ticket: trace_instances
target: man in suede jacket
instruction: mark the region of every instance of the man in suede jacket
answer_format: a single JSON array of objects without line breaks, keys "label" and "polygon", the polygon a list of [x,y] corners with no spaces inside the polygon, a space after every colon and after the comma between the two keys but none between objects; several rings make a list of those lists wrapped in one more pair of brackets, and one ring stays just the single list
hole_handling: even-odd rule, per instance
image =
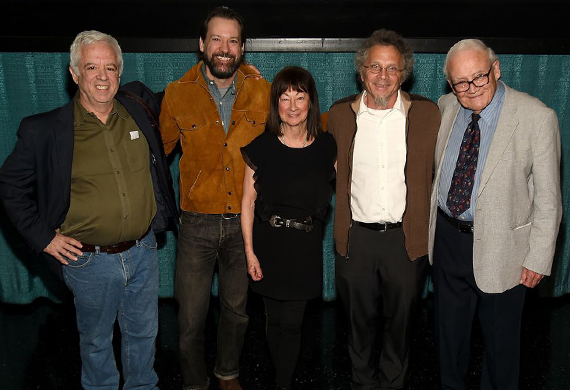
[{"label": "man in suede jacket", "polygon": [[239,151],[264,131],[269,105],[270,83],[260,77],[254,68],[242,64],[244,51],[243,20],[236,12],[226,7],[219,7],[212,10],[202,25],[199,43],[202,60],[178,80],[168,85],[163,99],[160,120],[163,143],[167,154],[171,153],[179,141],[182,147],[182,156],[180,160],[180,202],[181,212],[175,283],[175,296],[179,304],[180,358],[185,389],[209,389],[209,380],[204,361],[204,330],[208,311],[213,272],[217,262],[219,274],[220,315],[217,344],[217,356],[214,372],[223,390],[239,390],[239,359],[248,322],[246,307],[248,284],[246,261],[240,223],[240,211],[245,164]]}]

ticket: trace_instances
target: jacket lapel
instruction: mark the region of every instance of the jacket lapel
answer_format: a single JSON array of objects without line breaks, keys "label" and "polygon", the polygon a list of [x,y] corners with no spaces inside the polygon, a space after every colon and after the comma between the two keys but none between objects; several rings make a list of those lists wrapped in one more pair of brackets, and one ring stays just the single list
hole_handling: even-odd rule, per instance
[{"label": "jacket lapel", "polygon": [[74,106],[74,99],[62,107],[54,124],[55,149],[56,147],[55,159],[58,165],[56,168],[60,174],[60,184],[62,189],[64,204],[69,204],[70,200],[70,193],[74,143],[74,126],[73,122]]},{"label": "jacket lapel", "polygon": [[435,158],[435,163],[438,168],[436,174],[438,176],[441,169],[441,163],[445,152],[447,148],[448,142],[452,132],[453,126],[460,109],[460,106],[454,95],[454,102],[450,108],[443,111],[436,149]]},{"label": "jacket lapel", "polygon": [[480,184],[478,190],[477,197],[481,194],[497,166],[519,123],[518,119],[514,116],[517,110],[517,106],[515,96],[510,93],[510,88],[506,87],[505,92],[505,98],[496,129],[494,133],[490,148],[481,177]]}]

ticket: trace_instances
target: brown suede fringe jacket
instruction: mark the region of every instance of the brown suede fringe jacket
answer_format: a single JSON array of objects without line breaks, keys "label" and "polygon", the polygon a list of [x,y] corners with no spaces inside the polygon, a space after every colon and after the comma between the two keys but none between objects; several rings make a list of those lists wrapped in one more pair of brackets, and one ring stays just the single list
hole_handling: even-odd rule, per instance
[{"label": "brown suede fringe jacket", "polygon": [[266,120],[269,110],[270,83],[262,78],[249,67],[242,65],[237,72],[235,101],[233,105],[229,132],[225,133],[216,104],[201,71],[203,62],[201,61],[185,74],[181,79],[169,84],[165,90],[160,117],[161,134],[166,154],[171,153],[180,139],[183,153],[179,163],[180,171],[180,206],[182,210],[207,214],[240,213],[243,181],[245,166],[240,150],[264,131]]},{"label": "brown suede fringe jacket", "polygon": [[[441,118],[437,105],[425,97],[402,92],[401,96],[406,110],[406,125],[407,157],[405,171],[407,189],[406,206],[403,217],[403,228],[407,253],[410,259],[414,260],[427,254],[428,242],[428,228],[433,171],[434,150]],[[356,118],[362,95],[358,94],[342,99],[333,104],[328,114],[327,129],[335,138],[337,145],[337,168],[334,231],[336,250],[345,258],[349,258],[349,231],[352,221],[350,199],[354,141],[357,129]]]}]

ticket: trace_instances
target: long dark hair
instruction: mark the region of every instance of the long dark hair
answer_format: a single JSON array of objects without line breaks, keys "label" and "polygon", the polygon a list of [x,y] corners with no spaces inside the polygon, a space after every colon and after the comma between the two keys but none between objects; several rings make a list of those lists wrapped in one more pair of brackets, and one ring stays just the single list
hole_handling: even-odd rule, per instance
[{"label": "long dark hair", "polygon": [[270,98],[270,111],[265,130],[276,136],[281,136],[281,120],[279,116],[279,99],[282,94],[290,89],[299,92],[306,92],[309,96],[310,102],[307,120],[307,139],[312,137],[317,138],[322,132],[322,125],[319,104],[318,95],[315,82],[311,74],[304,68],[293,66],[288,66],[281,70],[275,77],[272,83]]}]

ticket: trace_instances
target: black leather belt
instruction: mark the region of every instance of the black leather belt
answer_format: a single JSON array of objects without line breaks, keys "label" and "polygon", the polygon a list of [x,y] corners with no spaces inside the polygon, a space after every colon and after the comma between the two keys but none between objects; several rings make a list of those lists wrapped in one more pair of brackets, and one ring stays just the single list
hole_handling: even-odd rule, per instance
[{"label": "black leather belt", "polygon": [[471,221],[461,221],[450,216],[445,213],[442,209],[438,207],[438,213],[448,222],[453,226],[463,233],[473,234],[473,222]]},{"label": "black leather belt", "polygon": [[118,243],[118,244],[107,246],[98,246],[90,244],[82,243],[82,248],[80,248],[82,252],[97,252],[97,248],[100,253],[116,254],[123,252],[132,248],[135,244],[146,236],[150,230],[150,226],[145,233],[141,237],[137,239]]},{"label": "black leather belt", "polygon": [[312,219],[311,215],[302,220],[298,219],[286,219],[281,217],[277,215],[272,215],[269,220],[270,225],[277,228],[281,227],[292,228],[309,232],[313,231]]},{"label": "black leather belt", "polygon": [[360,226],[371,230],[380,231],[384,231],[392,229],[399,228],[402,226],[402,222],[392,223],[386,222],[388,223],[368,223],[356,221],[354,221],[356,224]]}]

